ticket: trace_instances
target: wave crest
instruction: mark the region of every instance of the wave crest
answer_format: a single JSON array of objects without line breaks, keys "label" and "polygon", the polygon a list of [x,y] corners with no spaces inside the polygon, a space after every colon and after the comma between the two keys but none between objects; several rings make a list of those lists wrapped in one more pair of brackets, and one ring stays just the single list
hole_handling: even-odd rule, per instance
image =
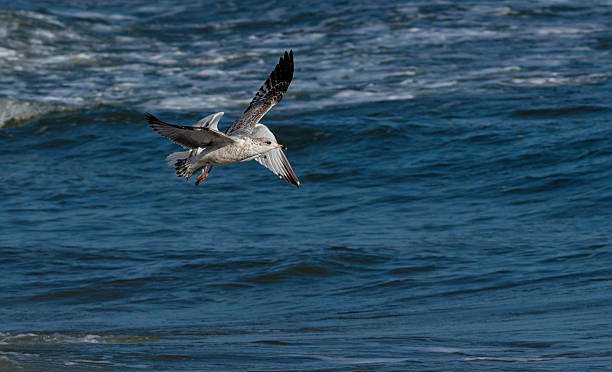
[{"label": "wave crest", "polygon": [[30,101],[17,101],[6,98],[0,98],[0,128],[7,127],[12,127],[25,125],[32,121],[41,117],[51,112],[58,111],[62,111],[66,109],[58,104],[46,103]]}]

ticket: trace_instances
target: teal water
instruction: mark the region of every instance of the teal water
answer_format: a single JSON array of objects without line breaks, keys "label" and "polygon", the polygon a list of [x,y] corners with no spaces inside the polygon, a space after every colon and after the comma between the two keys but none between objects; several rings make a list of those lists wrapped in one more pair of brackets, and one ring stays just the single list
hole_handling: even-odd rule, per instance
[{"label": "teal water", "polygon": [[[612,5],[579,1],[451,2],[444,1],[307,3],[299,2],[73,2],[20,1],[0,3],[0,273],[0,370],[15,371],[390,370],[604,370],[612,360],[612,227],[612,128],[610,123],[612,90]],[[281,56],[288,48],[295,52],[295,76],[287,95],[263,120],[289,149],[287,155],[304,187],[291,187],[254,162],[218,167],[200,187],[176,178],[163,157],[180,148],[152,132],[142,114],[149,111],[169,122],[190,125],[212,112],[223,111],[222,130],[239,116]]]}]

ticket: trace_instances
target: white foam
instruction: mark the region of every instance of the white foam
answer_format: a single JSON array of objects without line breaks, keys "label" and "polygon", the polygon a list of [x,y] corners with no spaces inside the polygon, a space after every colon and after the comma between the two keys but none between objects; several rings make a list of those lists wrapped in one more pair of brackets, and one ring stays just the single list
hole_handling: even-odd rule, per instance
[{"label": "white foam", "polygon": [[4,48],[5,47],[0,47],[0,58],[7,58],[12,59],[12,58],[17,56],[17,52],[15,50]]},{"label": "white foam", "polygon": [[89,344],[112,343],[121,343],[142,342],[151,339],[147,336],[134,335],[130,336],[122,335],[102,335],[92,334],[78,335],[55,333],[41,333],[29,332],[27,333],[21,333],[13,335],[6,333],[0,335],[0,341],[5,344],[30,344],[34,345],[43,344]]},{"label": "white foam", "polygon": [[457,83],[457,81],[453,81],[442,81],[436,82],[429,84],[429,88],[439,88],[455,86]]},{"label": "white foam", "polygon": [[75,54],[58,55],[45,58],[41,61],[46,64],[63,64],[67,63],[74,64],[88,64],[95,60],[95,55],[91,53],[79,53]]},{"label": "white foam", "polygon": [[324,361],[328,361],[333,363],[344,364],[363,364],[386,363],[399,363],[404,362],[410,360],[409,358],[397,357],[398,358],[390,357],[339,357],[319,355],[311,355],[312,358]]},{"label": "white foam", "polygon": [[401,100],[414,99],[414,94],[404,93],[402,94],[392,94],[387,96],[385,100],[392,101],[397,100]]},{"label": "white foam", "polygon": [[378,102],[399,100],[408,99],[413,99],[415,95],[405,92],[383,92],[361,91],[351,89],[347,89],[338,92],[333,96],[335,103],[345,103],[349,104],[373,102]]},{"label": "white foam", "polygon": [[0,129],[8,123],[17,123],[22,122],[26,123],[39,117],[40,117],[49,112],[57,110],[63,110],[67,108],[65,105],[47,104],[39,102],[27,101],[16,101],[9,99],[0,98]]},{"label": "white foam", "polygon": [[169,57],[170,53],[164,53],[162,54],[158,54],[149,56],[150,61],[154,62],[158,64],[167,65],[172,65],[177,64],[177,60],[171,57]]},{"label": "white foam", "polygon": [[503,67],[493,67],[471,72],[472,75],[483,75],[496,74],[506,72],[517,72],[522,70],[520,66],[507,66]]},{"label": "white foam", "polygon": [[471,8],[469,12],[482,15],[505,16],[516,14],[518,13],[515,10],[509,7],[505,6],[499,7],[500,6],[495,6],[480,4]]},{"label": "white foam", "polygon": [[512,79],[512,83],[519,85],[528,85],[549,86],[567,84],[571,82],[569,78],[545,77],[534,77],[532,78],[518,78]]},{"label": "white foam", "polygon": [[77,339],[77,341],[80,341],[84,343],[100,343],[101,339],[101,336],[88,334],[88,335],[85,336],[80,340]]},{"label": "white foam", "polygon": [[224,71],[217,69],[203,69],[198,72],[197,75],[201,77],[221,76],[225,75],[226,74]]},{"label": "white foam", "polygon": [[391,32],[380,36],[376,38],[377,44],[386,45],[393,45],[396,47],[400,45],[405,45],[414,46],[414,43],[429,44],[433,44],[449,42],[470,41],[484,39],[495,39],[501,37],[501,32],[483,29],[469,28],[439,28],[417,29],[419,28],[410,29],[409,33],[402,29],[402,33]]},{"label": "white foam", "polygon": [[[410,99],[419,96],[474,89],[485,90],[500,83],[530,86],[547,86],[605,80],[610,77],[583,77],[570,72],[555,75],[546,71],[568,71],[564,66],[580,52],[565,48],[566,53],[519,53],[509,59],[491,64],[481,61],[458,69],[443,61],[455,54],[470,57],[472,49],[455,50],[454,42],[490,39],[512,41],[517,32],[523,37],[547,40],[549,35],[579,35],[591,32],[598,26],[580,23],[556,24],[543,23],[527,29],[488,28],[484,25],[462,22],[451,28],[446,22],[439,22],[430,27],[416,27],[420,22],[372,21],[352,23],[350,31],[331,43],[324,42],[337,23],[345,22],[342,15],[317,22],[300,22],[284,31],[261,30],[238,36],[228,31],[222,40],[204,33],[188,44],[179,38],[163,38],[150,34],[119,32],[102,37],[91,28],[123,27],[117,23],[135,21],[134,14],[156,16],[162,11],[185,11],[186,7],[144,5],[135,8],[125,16],[97,10],[51,10],[51,15],[25,11],[26,17],[41,19],[36,22],[29,21],[29,39],[12,38],[10,21],[0,25],[0,34],[9,29],[7,40],[0,48],[0,70],[4,71],[0,93],[16,101],[32,101],[55,105],[60,102],[81,107],[100,105],[125,105],[153,109],[209,111],[225,109],[237,113],[248,103],[277,60],[280,46],[292,46],[296,52],[296,74],[287,97],[275,111],[290,108],[321,108],[339,105]],[[238,26],[251,24],[252,20],[245,18],[222,21],[213,17],[191,20],[187,23],[156,24],[155,29],[181,35],[187,29],[233,31]],[[490,18],[515,12],[504,4],[478,4],[467,13]],[[28,111],[45,110],[23,106],[11,108],[9,113],[0,112],[0,125],[15,118],[31,115]],[[73,18],[104,19],[109,22],[73,22],[67,27],[49,27],[57,22]],[[418,19],[422,14],[418,7],[400,5],[393,10]],[[422,61],[441,52],[446,58],[430,64]],[[278,15],[267,15],[265,19],[280,19]],[[589,48],[579,43],[572,43],[577,48]],[[448,46],[437,51],[438,43]],[[25,76],[41,76],[35,80]],[[58,43],[54,40],[71,41]]]},{"label": "white foam", "polygon": [[108,20],[119,21],[136,20],[138,17],[121,14],[106,13],[90,11],[85,11],[81,10],[77,11],[73,10],[70,11],[52,10],[53,13],[64,16],[76,18]]},{"label": "white foam", "polygon": [[74,359],[76,360],[69,361],[65,361],[64,364],[66,366],[78,366],[95,365],[89,367],[99,368],[101,368],[96,366],[113,365],[114,365],[114,363],[108,360],[98,360],[78,359]]},{"label": "white foam", "polygon": [[581,34],[591,32],[594,30],[588,30],[575,28],[571,28],[567,27],[569,28],[541,28],[536,31],[537,34],[542,35],[572,35]]},{"label": "white foam", "polygon": [[111,364],[113,363],[107,360],[93,360],[81,359],[77,359],[73,361],[73,363],[77,363],[94,364]]},{"label": "white foam", "polygon": [[36,29],[32,34],[45,39],[52,40],[57,38],[57,35],[54,33],[50,31],[42,29]]},{"label": "white foam", "polygon": [[465,353],[465,350],[460,349],[456,348],[446,347],[429,347],[427,348],[423,348],[423,351],[434,353],[449,353],[453,354],[460,353]]},{"label": "white foam", "polygon": [[518,14],[518,12],[510,7],[504,6],[502,7],[501,7],[493,9],[492,13],[498,15],[505,16]]},{"label": "white foam", "polygon": [[477,357],[466,357],[462,359],[465,361],[489,361],[512,362],[533,362],[548,361],[554,358],[538,358],[540,357],[532,358],[526,358],[504,357],[496,357],[482,356]]},{"label": "white foam", "polygon": [[36,337],[37,335],[33,333],[26,333],[22,334],[18,334],[12,337],[15,338],[21,338],[32,337]]},{"label": "white foam", "polygon": [[164,98],[158,103],[157,107],[161,109],[178,110],[195,110],[199,111],[208,108],[212,109],[226,107],[234,107],[234,108],[248,105],[251,99],[233,99],[229,97],[217,94],[210,94],[212,95],[200,96],[177,96]]},{"label": "white foam", "polygon": [[17,11],[16,13],[20,15],[26,16],[26,17],[39,20],[57,26],[61,27],[65,27],[65,26],[57,17],[50,15],[35,12],[31,11]]},{"label": "white foam", "polygon": [[413,76],[417,74],[417,72],[413,70],[408,70],[410,71],[403,71],[391,73],[387,76],[401,76],[399,77],[406,76]]}]

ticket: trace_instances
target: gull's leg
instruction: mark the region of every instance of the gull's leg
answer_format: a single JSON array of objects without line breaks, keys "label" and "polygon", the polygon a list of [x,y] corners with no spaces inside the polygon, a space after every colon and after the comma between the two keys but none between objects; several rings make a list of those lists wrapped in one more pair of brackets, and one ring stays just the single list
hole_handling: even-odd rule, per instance
[{"label": "gull's leg", "polygon": [[209,170],[208,168],[209,166],[208,162],[203,169],[201,174],[196,181],[195,185],[197,186],[198,185],[203,181],[208,178],[210,170],[211,168],[212,170],[212,166],[211,165]]}]

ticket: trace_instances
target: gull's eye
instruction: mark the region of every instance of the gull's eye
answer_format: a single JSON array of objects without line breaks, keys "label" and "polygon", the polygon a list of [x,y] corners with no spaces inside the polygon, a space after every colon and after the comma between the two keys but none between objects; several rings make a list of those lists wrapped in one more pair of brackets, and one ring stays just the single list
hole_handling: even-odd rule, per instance
[{"label": "gull's eye", "polygon": [[266,141],[266,144],[271,144],[271,141]]}]

